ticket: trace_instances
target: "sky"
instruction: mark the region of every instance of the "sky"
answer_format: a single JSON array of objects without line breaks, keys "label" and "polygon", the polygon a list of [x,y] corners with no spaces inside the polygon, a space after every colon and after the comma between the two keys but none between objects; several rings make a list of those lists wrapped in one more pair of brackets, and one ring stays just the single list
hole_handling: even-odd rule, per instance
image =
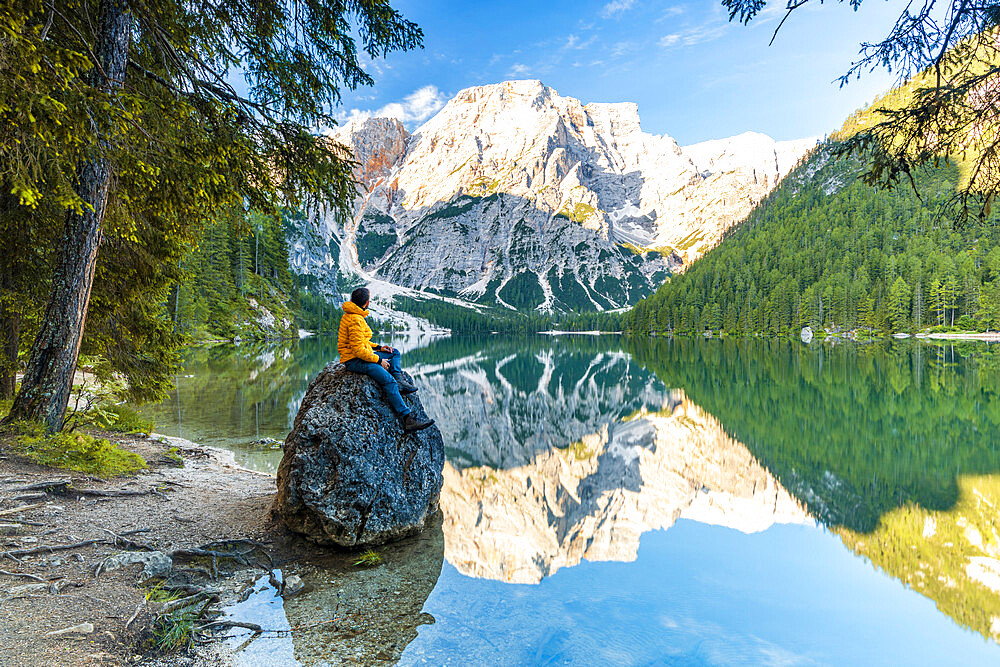
[{"label": "sky", "polygon": [[857,56],[860,42],[881,39],[906,3],[899,0],[867,0],[856,13],[844,2],[811,3],[793,13],[781,29],[774,44],[767,46],[781,17],[784,1],[770,0],[763,14],[747,27],[729,22],[720,0],[657,1],[651,0],[544,1],[512,0],[491,3],[435,0],[392,0],[392,5],[424,31],[424,48],[363,63],[376,82],[374,87],[344,92],[339,118],[392,115],[414,130],[463,88],[515,79],[538,79],[565,96],[588,102],[637,102],[644,132],[670,135],[683,145],[757,130],[782,141],[820,135],[836,130],[852,111],[867,104],[894,83],[896,76],[880,69],[842,88],[836,80]]}]

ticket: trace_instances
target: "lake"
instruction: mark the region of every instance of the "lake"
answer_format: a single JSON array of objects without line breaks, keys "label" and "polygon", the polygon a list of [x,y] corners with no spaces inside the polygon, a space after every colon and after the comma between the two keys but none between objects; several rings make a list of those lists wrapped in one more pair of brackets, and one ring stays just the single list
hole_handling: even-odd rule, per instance
[{"label": "lake", "polygon": [[[393,594],[407,598],[391,656],[402,664],[1000,664],[1000,349],[983,343],[943,344],[920,341],[829,345],[767,340],[631,340],[618,337],[491,337],[399,343],[428,413],[437,420],[447,447],[440,520],[407,552],[386,548],[386,565],[371,570],[374,584],[383,576],[386,614],[393,614]],[[171,398],[147,409],[159,432],[233,450],[241,465],[273,473],[308,381],[337,354],[333,338],[309,338],[284,345],[193,348]],[[303,599],[257,598],[229,612],[235,618],[267,618],[268,627],[296,628],[330,615],[339,593],[329,573],[302,572],[313,585]],[[277,639],[259,640],[238,654],[245,664],[328,664],[344,659],[319,631],[306,628]]]}]

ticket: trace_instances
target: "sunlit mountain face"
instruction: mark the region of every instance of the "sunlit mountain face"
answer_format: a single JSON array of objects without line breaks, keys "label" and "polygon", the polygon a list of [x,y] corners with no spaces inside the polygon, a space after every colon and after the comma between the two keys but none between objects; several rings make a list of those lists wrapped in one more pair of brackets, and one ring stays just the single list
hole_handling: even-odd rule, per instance
[{"label": "sunlit mountain face", "polygon": [[414,328],[422,323],[398,310],[395,298],[444,300],[458,307],[536,312],[598,311],[626,307],[657,289],[671,272],[680,271],[720,241],[727,229],[740,222],[816,144],[816,139],[780,142],[757,132],[683,147],[669,136],[643,132],[636,103],[584,103],[533,79],[471,87],[457,93],[440,111],[411,133],[393,117],[350,121],[332,131],[329,140],[345,147],[356,161],[355,175],[358,185],[349,219],[333,213],[289,220],[291,265],[310,285],[329,295],[349,291],[348,285],[364,281],[371,289],[376,316]]}]

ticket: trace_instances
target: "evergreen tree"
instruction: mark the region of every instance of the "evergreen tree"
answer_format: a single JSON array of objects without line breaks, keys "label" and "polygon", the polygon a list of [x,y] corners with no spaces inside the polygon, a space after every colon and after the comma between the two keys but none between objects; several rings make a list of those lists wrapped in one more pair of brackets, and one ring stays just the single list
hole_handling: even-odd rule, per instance
[{"label": "evergreen tree", "polygon": [[908,327],[910,318],[910,302],[911,300],[910,287],[902,277],[897,277],[893,283],[889,291],[888,316],[889,323],[894,331],[902,331]]},{"label": "evergreen tree", "polygon": [[945,298],[943,284],[937,277],[931,282],[931,293],[934,303],[933,310],[936,317],[936,321],[939,326],[943,326],[946,321],[946,313]]},{"label": "evergreen tree", "polygon": [[982,321],[985,327],[994,330],[1000,329],[1000,280],[994,280],[983,285],[980,294],[979,308],[975,316]]},{"label": "evergreen tree", "polygon": [[[0,191],[17,195],[0,200],[0,236],[6,235],[25,207],[41,211],[31,224],[47,230],[60,227],[46,309],[33,343],[22,384],[8,419],[40,419],[52,430],[60,427],[82,341],[101,244],[110,231],[131,239],[145,236],[151,215],[168,223],[156,230],[174,240],[189,240],[193,229],[220,211],[246,205],[272,215],[283,202],[325,201],[345,213],[354,193],[352,169],[344,150],[313,132],[316,125],[330,125],[341,88],[373,83],[360,64],[352,26],[356,27],[369,57],[421,45],[421,31],[383,2],[307,0],[257,2],[251,11],[235,0],[222,0],[211,9],[171,1],[135,3],[124,0],[86,0],[79,2],[28,0],[6,5],[0,15],[0,56],[7,65],[0,72],[0,147]],[[226,83],[235,66],[243,73],[247,90],[245,96]],[[17,281],[15,273],[0,278],[2,286]],[[4,305],[0,317],[12,322],[12,311]]]},{"label": "evergreen tree", "polygon": [[[995,0],[929,0],[905,3],[894,24],[886,30],[884,39],[861,44],[860,56],[840,79],[842,85],[879,67],[895,73],[904,85],[883,98],[876,113],[869,115],[837,150],[842,154],[861,154],[867,161],[866,183],[892,186],[901,182],[914,185],[913,174],[928,166],[936,167],[943,158],[966,163],[956,196],[947,203],[955,207],[959,222],[966,222],[972,209],[978,208],[980,220],[989,217],[992,203],[1000,193],[1000,171],[995,167],[1000,156],[1000,140],[996,110],[1000,97],[995,81],[1000,67],[1000,43],[997,38],[1000,21],[1000,4]],[[770,4],[766,0],[720,0],[732,19],[749,24]],[[807,4],[822,5],[824,0],[785,0],[786,17]],[[865,0],[849,0],[852,7],[858,9]],[[786,24],[782,19],[772,38]]]}]

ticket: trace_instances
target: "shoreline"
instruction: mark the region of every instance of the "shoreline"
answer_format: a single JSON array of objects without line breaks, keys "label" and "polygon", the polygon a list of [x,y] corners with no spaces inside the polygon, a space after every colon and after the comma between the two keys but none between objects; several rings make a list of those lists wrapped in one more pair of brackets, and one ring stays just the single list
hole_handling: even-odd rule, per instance
[{"label": "shoreline", "polygon": [[[257,543],[264,545],[270,558],[285,556],[289,536],[268,515],[275,485],[271,476],[242,468],[219,450],[174,438],[165,439],[94,431],[146,459],[148,468],[134,475],[102,479],[71,471],[39,465],[20,457],[5,446],[0,464],[0,502],[6,511],[0,546],[0,664],[75,664],[118,665],[134,664],[155,658],[155,628],[163,605],[149,598],[155,580],[143,581],[143,560],[168,564],[166,579],[203,592],[202,601],[208,611],[211,598],[226,599],[214,590],[230,583],[222,575],[230,565],[221,561],[216,564],[220,575],[215,582],[196,574],[197,562],[181,554],[210,545]],[[111,557],[135,562],[122,568],[109,565]]]},{"label": "shoreline", "polygon": [[920,333],[911,335],[911,338],[945,340],[964,340],[990,342],[1000,342],[1000,332],[979,333],[969,332],[963,332],[947,333],[943,332],[941,333]]},{"label": "shoreline", "polygon": [[[839,342],[848,341],[858,343],[870,343],[879,341],[915,339],[928,340],[945,340],[979,342],[1000,342],[1000,332],[979,333],[975,332],[941,332],[913,334],[902,332],[878,336],[868,336],[861,338],[846,335],[842,333],[816,334],[810,343]],[[681,338],[715,340],[732,339],[736,340],[751,339],[768,339],[801,342],[800,336],[793,334],[764,334],[760,333],[744,334],[717,334],[707,335],[700,333],[643,333],[639,334],[622,332],[597,332],[589,335],[618,333],[630,338]],[[573,334],[582,332],[539,332],[551,335]]]},{"label": "shoreline", "polygon": [[[345,585],[373,572],[356,568],[354,551],[319,547],[291,532],[270,513],[276,489],[274,475],[239,465],[231,451],[163,434],[135,435],[93,431],[144,457],[149,467],[135,475],[102,479],[71,471],[38,465],[13,453],[0,434],[0,592],[0,664],[187,665],[230,665],[238,647],[228,640],[234,633],[225,623],[203,631],[203,637],[189,650],[162,652],[155,646],[169,601],[157,602],[150,592],[180,590],[172,596],[198,595],[188,608],[206,623],[221,617],[253,591],[254,582],[318,570],[332,573]],[[373,613],[374,598],[360,588],[345,595],[341,609],[352,625],[332,632],[349,655],[372,638],[356,631],[387,613]],[[145,578],[143,561],[168,562],[164,575]],[[222,551],[236,555],[207,559],[195,554]],[[386,550],[411,549],[413,543],[404,541]],[[124,567],[109,567],[111,558],[127,561]]]},{"label": "shoreline", "polygon": [[550,330],[536,332],[536,335],[560,336],[571,335],[598,336],[605,335],[622,335],[623,332],[619,331],[601,331],[597,330],[581,331]]}]

